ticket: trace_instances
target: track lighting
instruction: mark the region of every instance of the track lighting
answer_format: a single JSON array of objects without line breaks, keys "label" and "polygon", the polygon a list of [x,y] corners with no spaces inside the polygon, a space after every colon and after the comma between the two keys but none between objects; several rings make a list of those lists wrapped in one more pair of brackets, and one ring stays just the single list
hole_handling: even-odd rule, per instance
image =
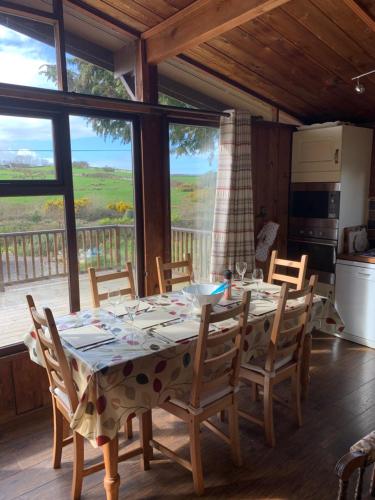
[{"label": "track lighting", "polygon": [[365,91],[365,86],[361,83],[360,82],[358,77],[357,82],[355,86],[355,91],[359,94],[363,94]]},{"label": "track lighting", "polygon": [[354,80],[356,80],[356,83],[354,89],[358,94],[362,94],[365,92],[365,88],[364,84],[360,83],[360,78],[364,77],[371,74],[375,72],[375,70],[371,70],[371,71],[361,74],[352,78],[352,82]]}]

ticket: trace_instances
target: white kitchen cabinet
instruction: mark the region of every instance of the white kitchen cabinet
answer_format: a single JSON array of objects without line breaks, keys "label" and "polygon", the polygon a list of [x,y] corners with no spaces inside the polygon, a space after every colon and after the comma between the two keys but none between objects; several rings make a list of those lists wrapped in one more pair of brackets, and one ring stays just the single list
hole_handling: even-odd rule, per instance
[{"label": "white kitchen cabinet", "polygon": [[369,171],[371,162],[372,140],[372,129],[358,127],[347,125],[337,125],[339,126],[308,129],[295,132],[293,138],[292,171],[291,182],[342,182],[342,176],[355,171],[359,172]]},{"label": "white kitchen cabinet", "polygon": [[292,182],[340,182],[340,155],[342,147],[342,127],[330,127],[321,129],[311,129],[295,132],[293,136],[292,178]]}]

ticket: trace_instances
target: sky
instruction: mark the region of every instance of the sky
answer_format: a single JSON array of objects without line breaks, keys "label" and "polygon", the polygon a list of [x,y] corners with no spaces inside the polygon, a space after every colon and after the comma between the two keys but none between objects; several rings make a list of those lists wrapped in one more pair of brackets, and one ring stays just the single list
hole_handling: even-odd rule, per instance
[{"label": "sky", "polygon": [[[40,68],[46,64],[55,64],[55,52],[53,48],[4,26],[0,25],[0,82],[32,86],[43,88],[56,89],[56,85],[40,74]],[[20,117],[11,117],[0,114],[0,165],[13,161],[30,165],[53,164],[52,131],[50,121],[45,119]],[[132,157],[131,144],[124,144],[118,140],[105,139],[97,136],[85,117],[71,116],[70,121],[72,153],[72,161],[87,161],[91,166],[98,167],[106,166],[128,170],[132,168]],[[217,169],[217,154],[210,164],[207,154],[193,156],[171,156],[171,173],[196,175]]]}]

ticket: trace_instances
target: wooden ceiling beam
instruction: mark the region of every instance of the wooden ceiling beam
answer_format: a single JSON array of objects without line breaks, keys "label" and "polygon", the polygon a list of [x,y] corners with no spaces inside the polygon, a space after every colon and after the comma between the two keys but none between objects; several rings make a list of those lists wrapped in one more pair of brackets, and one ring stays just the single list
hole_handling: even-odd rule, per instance
[{"label": "wooden ceiling beam", "polygon": [[343,1],[349,9],[365,23],[371,30],[371,31],[375,32],[375,21],[358,3],[354,0],[343,0]]},{"label": "wooden ceiling beam", "polygon": [[285,4],[291,0],[196,0],[196,1],[152,28],[144,32],[141,36],[146,42],[147,63],[157,64],[164,60],[179,54],[257,17]]}]

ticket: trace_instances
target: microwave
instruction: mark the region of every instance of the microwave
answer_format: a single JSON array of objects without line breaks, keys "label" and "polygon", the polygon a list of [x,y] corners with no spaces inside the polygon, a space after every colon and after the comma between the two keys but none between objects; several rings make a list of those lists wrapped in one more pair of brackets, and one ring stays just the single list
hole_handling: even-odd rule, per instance
[{"label": "microwave", "polygon": [[289,213],[290,217],[301,218],[338,219],[340,207],[340,183],[292,183],[290,200]]}]

